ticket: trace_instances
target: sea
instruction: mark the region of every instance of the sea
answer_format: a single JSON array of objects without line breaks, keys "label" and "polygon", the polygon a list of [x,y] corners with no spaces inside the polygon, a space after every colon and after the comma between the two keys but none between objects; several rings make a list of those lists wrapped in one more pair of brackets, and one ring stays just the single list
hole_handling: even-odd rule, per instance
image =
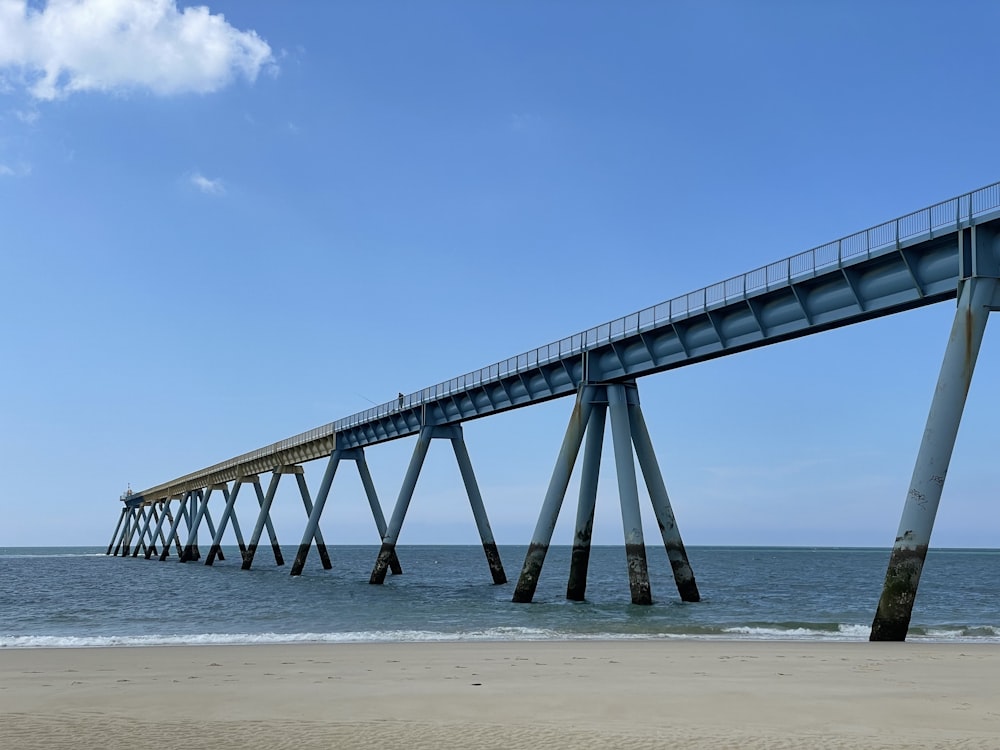
[{"label": "sea", "polygon": [[[109,556],[99,547],[0,548],[0,648],[363,642],[628,639],[866,641],[889,557],[889,549],[827,548],[693,547],[687,549],[703,600],[697,603],[680,602],[663,548],[648,548],[653,606],[636,606],[630,600],[624,549],[620,546],[593,547],[585,602],[565,600],[570,547],[551,547],[532,604],[514,604],[511,599],[526,549],[517,546],[499,547],[509,583],[494,586],[481,546],[399,546],[397,552],[404,571],[377,587],[367,582],[378,550],[375,546],[330,546],[333,570],[323,570],[314,549],[300,578],[288,575],[295,550],[285,548],[286,566],[277,567],[268,547],[259,548],[252,571],[242,571],[238,549],[223,547],[227,557],[210,568],[201,561],[180,563],[174,554],[166,561]],[[908,641],[1000,643],[1000,549],[931,549],[924,567]]]}]

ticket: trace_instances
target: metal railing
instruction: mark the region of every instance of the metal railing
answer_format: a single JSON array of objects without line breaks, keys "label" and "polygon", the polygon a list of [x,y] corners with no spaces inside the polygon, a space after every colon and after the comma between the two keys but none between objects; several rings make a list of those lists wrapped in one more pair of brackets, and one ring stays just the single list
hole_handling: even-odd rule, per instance
[{"label": "metal railing", "polygon": [[226,469],[331,436],[338,432],[434,401],[454,393],[461,392],[579,354],[658,326],[681,320],[717,307],[780,287],[829,269],[866,258],[921,236],[933,237],[936,230],[957,231],[961,226],[988,212],[1000,209],[1000,181],[993,184],[875,226],[748,272],[658,304],[432,386],[324,425],[174,480],[170,485],[179,485],[190,479]]}]

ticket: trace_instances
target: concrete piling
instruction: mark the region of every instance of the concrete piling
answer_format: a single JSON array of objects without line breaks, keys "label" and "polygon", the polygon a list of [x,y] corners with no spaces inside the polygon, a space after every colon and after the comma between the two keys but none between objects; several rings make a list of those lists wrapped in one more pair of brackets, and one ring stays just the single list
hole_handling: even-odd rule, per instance
[{"label": "concrete piling", "polygon": [[593,406],[593,386],[583,386],[578,393],[542,506],[512,599],[516,603],[528,603],[532,601],[552,536],[590,416]]},{"label": "concrete piling", "polygon": [[583,601],[585,597],[589,564],[591,541],[598,487],[600,466],[605,430],[607,407],[605,403],[598,403],[593,406],[586,428],[586,439],[582,466],[577,514],[566,595],[567,600]]},{"label": "concrete piling", "polygon": [[651,605],[652,600],[638,497],[638,492],[631,438],[631,430],[627,404],[626,387],[619,384],[609,384],[606,388],[608,398],[617,476],[624,533],[628,572],[632,603],[640,605]]},{"label": "concrete piling", "polygon": [[955,316],[911,480],[870,636],[871,641],[904,641],[908,630],[915,598],[947,472],[991,306],[1000,286],[999,279],[973,277],[962,282]]},{"label": "concrete piling", "polygon": [[638,402],[638,395],[635,391],[635,404],[629,404],[629,411],[632,440],[649,495],[678,592],[683,602],[700,602],[700,595],[690,563],[674,516],[665,485],[642,412]]}]

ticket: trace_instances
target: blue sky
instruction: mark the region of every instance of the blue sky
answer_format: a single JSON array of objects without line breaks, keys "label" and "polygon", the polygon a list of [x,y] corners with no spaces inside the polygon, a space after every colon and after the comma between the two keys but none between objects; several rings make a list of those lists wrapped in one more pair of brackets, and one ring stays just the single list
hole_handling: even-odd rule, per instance
[{"label": "blue sky", "polygon": [[[147,487],[714,282],[1000,179],[995,31],[1000,11],[994,3],[526,3],[213,2],[201,11],[167,0],[0,2],[0,449],[5,459],[0,546],[108,543],[125,486]],[[891,545],[954,311],[948,303],[643,379],[640,395],[682,533],[688,544]],[[497,541],[528,543],[572,404],[562,400],[466,424],[467,439]],[[1000,374],[1000,338],[989,327],[933,536],[939,546],[998,546],[1000,523],[993,430],[1000,406],[991,386]],[[399,542],[479,542],[449,446],[434,444]],[[328,543],[379,542],[356,475],[347,465],[338,477],[322,523]],[[406,439],[370,449],[367,454],[387,517],[391,513],[413,443]],[[594,541],[617,545],[622,538],[613,465],[604,462]],[[278,496],[275,515],[281,541],[297,544],[306,518],[291,483]],[[576,502],[572,487],[553,542],[569,544]],[[306,472],[314,488],[325,462],[312,462]],[[645,515],[647,543],[659,540],[651,514]]]}]

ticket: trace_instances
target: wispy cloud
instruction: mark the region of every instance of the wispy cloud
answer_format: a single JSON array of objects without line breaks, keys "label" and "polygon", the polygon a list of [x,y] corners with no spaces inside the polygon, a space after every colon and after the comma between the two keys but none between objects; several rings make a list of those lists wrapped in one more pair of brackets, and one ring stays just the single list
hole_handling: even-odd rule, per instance
[{"label": "wispy cloud", "polygon": [[221,179],[210,179],[199,173],[194,173],[190,179],[191,184],[193,185],[203,193],[211,195],[223,195],[226,193],[224,184]]},{"label": "wispy cloud", "polygon": [[239,75],[253,82],[262,70],[275,69],[275,59],[270,46],[253,31],[242,31],[230,25],[221,14],[212,14],[206,6],[178,8],[176,0],[51,0],[41,9],[25,0],[0,0],[0,76],[10,85],[14,80],[38,100],[51,100],[81,91],[123,91],[140,89],[163,95],[191,92],[206,93],[221,89]]},{"label": "wispy cloud", "polygon": [[0,163],[0,178],[5,177],[26,177],[30,176],[32,170],[29,164],[23,163],[15,166],[11,166],[7,164]]},{"label": "wispy cloud", "polygon": [[19,110],[15,110],[15,117],[22,122],[29,125],[34,124],[39,118],[39,111],[33,107],[29,109]]}]

